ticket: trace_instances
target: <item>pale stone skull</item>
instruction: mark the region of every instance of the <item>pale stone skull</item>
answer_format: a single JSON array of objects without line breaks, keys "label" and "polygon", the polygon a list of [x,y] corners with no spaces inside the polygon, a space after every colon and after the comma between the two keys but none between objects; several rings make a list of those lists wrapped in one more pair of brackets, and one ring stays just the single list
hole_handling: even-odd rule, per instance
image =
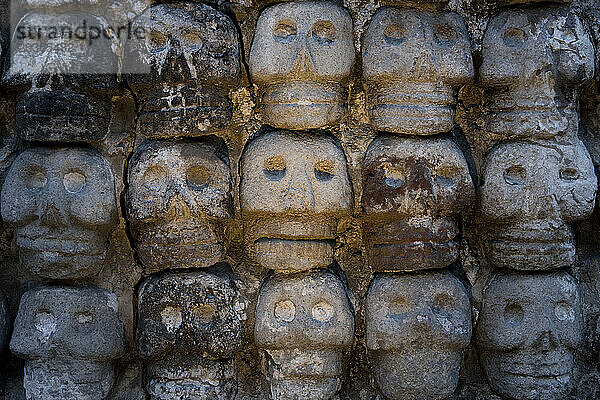
[{"label": "pale stone skull", "polygon": [[118,316],[118,305],[116,296],[103,288],[89,287],[40,287],[26,292],[21,300],[10,344],[11,352],[25,360],[23,384],[27,400],[101,400],[106,398],[113,384],[114,378],[114,362],[125,353],[126,347],[123,325]]},{"label": "pale stone skull", "polygon": [[363,228],[368,260],[371,266],[379,271],[415,270],[433,268],[442,268],[454,262],[458,256],[458,240],[459,228],[455,218],[474,201],[474,187],[464,155],[452,140],[444,138],[399,137],[385,134],[375,139],[368,148],[363,163]]},{"label": "pale stone skull", "polygon": [[366,330],[366,343],[371,364],[371,369],[380,390],[388,400],[419,400],[424,399],[441,400],[449,398],[457,387],[463,350],[469,345],[472,331],[471,308],[467,293],[461,282],[448,271],[437,271],[410,275],[379,275],[375,277],[368,291],[365,308]]},{"label": "pale stone skull", "polygon": [[504,143],[492,149],[486,158],[479,195],[479,214],[487,240],[489,262],[495,267],[522,270],[540,270],[555,269],[573,265],[576,253],[574,235],[571,224],[589,217],[594,209],[597,181],[590,156],[582,142],[578,140],[574,145],[536,144],[521,142]]},{"label": "pale stone skull", "polygon": [[562,134],[577,132],[578,123],[577,106],[577,88],[594,76],[594,51],[592,42],[580,19],[567,8],[549,6],[543,8],[504,11],[491,19],[483,39],[482,62],[479,72],[481,85],[488,88],[486,107],[490,110],[487,116],[485,130],[494,137],[534,137],[547,138]]},{"label": "pale stone skull", "polygon": [[15,226],[17,246],[21,263],[32,273],[45,280],[78,280],[91,278],[99,273],[108,250],[109,236],[118,223],[114,176],[107,160],[95,150],[84,148],[51,148],[35,147],[22,152],[12,164],[2,188],[1,199],[2,218]]},{"label": "pale stone skull", "polygon": [[[118,59],[111,49],[111,42],[103,34],[107,28],[106,21],[96,16],[80,12],[71,12],[59,14],[49,14],[30,12],[21,19],[12,37],[11,62],[3,77],[3,84],[17,93],[16,120],[18,134],[24,139],[37,141],[90,142],[102,140],[109,131],[111,99],[117,92],[116,74],[118,69]],[[79,31],[85,22],[87,29],[97,29],[98,39],[90,40],[86,30]]]},{"label": "pale stone skull", "polygon": [[261,111],[265,122],[274,127],[288,129],[306,129],[317,128],[334,123],[341,119],[346,113],[349,81],[355,59],[352,20],[348,11],[332,2],[326,1],[296,1],[277,4],[265,9],[259,17],[249,55],[249,64],[251,79],[258,86],[261,99]]},{"label": "pale stone skull", "polygon": [[138,321],[136,339],[139,351],[149,363],[147,371],[147,389],[152,400],[205,399],[229,400],[236,396],[236,374],[233,357],[241,347],[244,333],[244,328],[236,309],[239,299],[237,290],[228,277],[206,272],[191,272],[152,277],[145,280],[140,288],[138,302]]},{"label": "pale stone skull", "polygon": [[141,33],[127,42],[124,67],[130,84],[140,99],[140,106],[137,132],[149,138],[188,136],[196,136],[220,132],[228,128],[232,114],[232,104],[228,96],[229,90],[238,86],[241,76],[238,35],[234,24],[229,17],[207,5],[193,2],[174,2],[174,3],[152,5],[134,21],[132,29]]},{"label": "pale stone skull", "polygon": [[339,220],[352,212],[352,191],[343,150],[334,138],[326,135],[300,134],[282,131],[265,133],[251,141],[243,153],[241,164],[241,208],[245,223],[245,236],[249,255],[266,268],[283,271],[304,270],[328,266],[333,262],[334,244]]},{"label": "pale stone skull", "polygon": [[148,273],[170,268],[195,268],[208,267],[220,261],[224,253],[224,222],[233,215],[233,203],[231,189],[231,177],[227,156],[209,142],[169,142],[147,141],[134,152],[128,170],[128,188],[126,196],[127,211],[136,251]]},{"label": "pale stone skull", "polygon": [[577,378],[577,350],[583,343],[583,320],[577,284],[571,276],[564,272],[529,275],[510,273],[498,275],[488,284],[484,292],[483,303],[477,325],[476,338],[482,366],[492,388],[504,397],[513,400],[562,400],[566,398]]},{"label": "pale stone skull", "polygon": [[331,272],[324,270],[315,270],[288,275],[272,275],[263,285],[259,293],[255,318],[254,335],[255,343],[261,353],[263,373],[268,381],[271,400],[328,400],[333,398],[340,389],[343,372],[343,355],[352,345],[354,338],[354,318],[345,289],[340,280]]},{"label": "pale stone skull", "polygon": [[363,38],[362,52],[363,72],[366,86],[368,107],[371,123],[377,129],[391,132],[420,135],[431,135],[450,131],[453,128],[457,90],[474,77],[474,72],[468,32],[464,22],[459,15],[449,12],[436,13],[413,10],[383,7],[376,12]]}]

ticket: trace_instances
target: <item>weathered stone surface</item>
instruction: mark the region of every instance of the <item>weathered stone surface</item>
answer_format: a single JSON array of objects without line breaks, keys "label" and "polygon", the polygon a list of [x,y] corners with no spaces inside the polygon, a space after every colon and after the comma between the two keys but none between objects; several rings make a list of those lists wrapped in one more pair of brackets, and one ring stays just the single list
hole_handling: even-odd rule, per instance
[{"label": "weathered stone surface", "polygon": [[376,12],[362,40],[362,60],[370,122],[376,129],[392,132],[419,135],[428,135],[447,132],[452,130],[457,90],[473,78],[474,71],[470,48],[469,35],[464,22],[459,15],[449,12],[431,12],[383,7]]},{"label": "weathered stone surface", "polygon": [[355,59],[352,20],[347,10],[330,1],[297,1],[277,4],[266,8],[259,17],[249,55],[250,78],[259,87],[263,120],[269,125],[284,129],[308,129],[322,127],[339,121],[347,112],[347,98],[348,84]]},{"label": "weathered stone surface", "polygon": [[396,400],[447,399],[453,394],[457,386],[463,350],[470,344],[472,326],[470,305],[466,290],[458,279],[448,272],[442,271],[407,275],[379,275],[375,277],[368,290],[365,308],[366,334],[366,343],[370,358],[371,369],[378,386],[386,399]]},{"label": "weathered stone surface", "polygon": [[245,237],[248,254],[264,267],[282,271],[304,270],[329,266],[333,261],[333,252],[338,223],[341,218],[350,216],[352,207],[352,191],[348,175],[345,155],[338,142],[331,136],[303,134],[281,131],[275,131],[261,135],[250,142],[244,152],[241,163],[241,208],[245,222]]},{"label": "weathered stone surface", "polygon": [[485,290],[482,308],[477,326],[476,336],[481,362],[491,386],[503,397],[514,400],[565,400],[577,379],[577,367],[576,358],[583,339],[583,322],[579,291],[575,281],[568,273],[558,272],[527,275],[515,273],[498,274],[488,285]]},{"label": "weathered stone surface", "polygon": [[363,230],[369,264],[376,271],[418,270],[433,268],[442,268],[456,261],[458,254],[458,240],[459,228],[455,217],[474,201],[474,187],[464,155],[452,140],[445,138],[415,138],[384,135],[375,139],[369,146],[363,162],[362,179],[363,193],[362,202],[364,211]]},{"label": "weathered stone surface", "polygon": [[135,247],[140,260],[148,273],[171,268],[195,268],[208,267],[222,260],[224,251],[224,223],[233,213],[231,177],[227,159],[214,145],[201,142],[170,142],[148,141],[136,149],[129,165],[126,203]]},{"label": "weathered stone surface", "polygon": [[14,225],[16,233],[16,244],[19,250],[19,258],[25,268],[43,280],[77,280],[90,279],[101,271],[108,249],[109,234],[117,225],[117,210],[114,177],[107,160],[94,149],[70,147],[57,148],[33,147],[20,154],[12,164],[2,188],[1,201],[2,219]]},{"label": "weathered stone surface", "polygon": [[487,158],[480,188],[478,214],[487,236],[487,255],[493,267],[523,270],[546,270],[573,266],[576,252],[574,235],[571,225],[590,216],[594,208],[597,185],[597,180],[589,154],[583,144],[578,140],[575,145],[535,144],[520,142],[503,143],[491,150]]},{"label": "weathered stone surface", "polygon": [[319,270],[289,275],[272,275],[263,285],[259,293],[255,319],[254,334],[255,343],[261,353],[263,373],[269,385],[269,398],[276,400],[307,400],[311,399],[326,400],[333,399],[340,388],[343,374],[343,353],[351,348],[354,338],[354,316],[345,289],[339,279],[331,272],[324,270]]},{"label": "weathered stone surface", "polygon": [[[4,293],[0,290],[0,354],[3,353],[8,343],[10,328],[10,317],[8,307]],[[2,384],[0,381],[0,389],[2,388]]]},{"label": "weathered stone surface", "polygon": [[11,352],[25,360],[23,384],[28,400],[101,400],[106,398],[113,384],[114,379],[113,362],[124,354],[126,347],[122,324],[117,313],[117,297],[104,289],[90,287],[40,287],[29,291],[22,296],[10,344]]},{"label": "weathered stone surface", "polygon": [[221,132],[228,128],[232,114],[232,104],[228,96],[229,90],[238,86],[241,77],[239,44],[235,26],[229,17],[205,4],[190,2],[176,2],[151,6],[134,21],[132,30],[141,29],[145,33],[141,39],[133,38],[127,41],[124,70],[128,75],[127,80],[141,100],[140,111],[137,123],[137,133],[149,138],[189,137]]}]

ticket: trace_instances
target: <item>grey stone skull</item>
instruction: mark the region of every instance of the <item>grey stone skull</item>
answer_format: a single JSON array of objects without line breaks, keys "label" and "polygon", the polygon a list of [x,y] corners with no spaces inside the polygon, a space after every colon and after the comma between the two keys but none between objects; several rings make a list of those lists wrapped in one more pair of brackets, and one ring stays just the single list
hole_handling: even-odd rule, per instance
[{"label": "grey stone skull", "polygon": [[544,270],[572,266],[575,260],[575,242],[571,224],[589,217],[593,211],[597,184],[594,168],[589,154],[581,141],[577,140],[575,145],[543,145],[520,142],[504,143],[492,149],[488,155],[484,168],[481,188],[479,192],[479,215],[486,234],[489,260],[494,267],[522,270]]},{"label": "grey stone skull", "polygon": [[583,319],[578,288],[574,279],[565,272],[524,275],[514,273],[498,275],[487,286],[484,292],[483,303],[477,325],[476,338],[482,366],[493,389],[506,398],[514,400],[565,400],[577,378],[577,350],[583,343]]},{"label": "grey stone skull", "polygon": [[251,78],[259,88],[261,100],[261,109],[264,121],[271,126],[286,129],[305,129],[318,128],[336,122],[346,114],[348,85],[355,58],[353,39],[352,19],[348,11],[332,2],[326,1],[298,1],[277,4],[266,8],[259,17],[249,55],[249,65]]},{"label": "grey stone skull", "polygon": [[338,221],[352,213],[352,191],[343,150],[333,138],[325,135],[306,135],[280,131],[261,135],[250,142],[243,154],[241,164],[241,208],[245,223],[245,239],[250,256],[264,267],[282,271],[303,270],[329,266],[333,261],[334,246]]},{"label": "grey stone skull", "polygon": [[182,136],[195,136],[220,132],[228,128],[232,113],[232,104],[228,96],[229,90],[238,86],[241,75],[238,38],[235,26],[229,17],[207,5],[191,2],[176,2],[167,4],[158,4],[150,7],[134,21],[132,30],[144,33],[141,38],[128,40],[125,58],[125,71],[128,75],[128,80],[141,101],[137,132],[149,138],[166,138]]},{"label": "grey stone skull", "polygon": [[424,399],[441,400],[449,398],[457,387],[463,350],[469,345],[472,331],[471,308],[467,293],[460,281],[447,271],[421,273],[416,275],[377,275],[368,290],[365,309],[366,331],[366,343],[371,364],[371,369],[380,390],[387,399],[394,400],[419,400]]},{"label": "grey stone skull", "polygon": [[11,352],[25,360],[23,384],[27,400],[101,400],[106,398],[113,384],[114,378],[114,361],[125,353],[126,348],[123,325],[117,313],[118,306],[116,296],[104,289],[93,287],[40,287],[26,292],[22,297],[10,344]]},{"label": "grey stone skull", "polygon": [[152,400],[205,399],[229,400],[236,396],[236,374],[233,357],[241,347],[244,333],[244,328],[236,309],[239,302],[239,295],[229,278],[206,272],[194,272],[150,277],[140,287],[138,302],[138,320],[136,340],[141,355],[148,360],[147,389]]},{"label": "grey stone skull", "polygon": [[474,188],[466,160],[458,147],[452,140],[445,138],[398,137],[385,134],[375,139],[368,148],[363,163],[363,229],[369,263],[376,271],[413,270],[444,267],[457,260],[459,247],[457,236],[459,232],[456,217],[474,201]]},{"label": "grey stone skull", "polygon": [[233,213],[230,170],[225,157],[221,158],[216,148],[209,144],[196,142],[169,142],[147,141],[135,151],[128,168],[128,187],[126,197],[127,211],[136,250],[147,273],[172,268],[197,268],[208,267],[220,261],[224,253],[224,223]]},{"label": "grey stone skull", "polygon": [[547,6],[542,9],[518,10],[505,11],[492,18],[484,35],[482,53],[482,64],[479,71],[481,85],[488,87],[487,106],[490,110],[487,116],[485,130],[494,137],[537,137],[546,138],[566,133],[575,134],[578,127],[577,104],[577,88],[594,76],[594,50],[591,40],[580,19],[567,8]]},{"label": "grey stone skull", "polygon": [[464,22],[459,15],[449,12],[434,13],[430,12],[383,7],[376,12],[363,38],[362,52],[363,72],[366,86],[368,107],[371,123],[377,129],[392,132],[408,134],[427,135],[448,132],[453,128],[457,90],[474,77],[474,72],[468,32]]},{"label": "grey stone skull", "polygon": [[[24,139],[37,141],[90,142],[102,140],[108,134],[112,96],[117,93],[117,79],[118,59],[111,49],[111,41],[102,35],[107,30],[107,23],[99,17],[81,12],[71,12],[59,14],[47,14],[30,12],[21,19],[12,37],[11,62],[2,79],[3,84],[18,94],[16,108],[16,121],[18,133]],[[84,34],[89,31],[79,31],[84,22],[89,29],[97,29],[99,39],[89,40]]]},{"label": "grey stone skull", "polygon": [[354,318],[346,292],[340,280],[333,273],[323,270],[315,270],[288,275],[274,275],[264,283],[259,293],[255,318],[254,335],[255,343],[261,352],[263,372],[269,384],[270,398],[274,400],[328,400],[334,398],[340,388],[343,371],[343,353],[351,348],[354,338]]},{"label": "grey stone skull", "polygon": [[91,278],[99,273],[108,250],[110,232],[115,228],[118,222],[114,177],[107,160],[95,150],[84,148],[49,148],[35,147],[22,152],[12,164],[2,188],[1,201],[2,218],[15,226],[17,246],[21,263],[32,273],[45,280],[79,280]]}]

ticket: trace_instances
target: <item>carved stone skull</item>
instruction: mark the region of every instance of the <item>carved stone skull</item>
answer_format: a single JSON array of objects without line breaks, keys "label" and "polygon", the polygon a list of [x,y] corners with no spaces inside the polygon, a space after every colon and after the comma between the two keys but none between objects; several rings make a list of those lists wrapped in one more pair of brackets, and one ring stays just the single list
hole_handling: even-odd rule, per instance
[{"label": "carved stone skull", "polygon": [[239,300],[239,295],[229,278],[206,272],[193,272],[151,277],[144,281],[139,291],[136,341],[141,355],[148,360],[147,388],[151,400],[205,399],[229,400],[236,396],[236,372],[232,356],[241,348],[244,332],[243,324],[236,310]]},{"label": "carved stone skull", "polygon": [[148,138],[166,138],[182,136],[196,136],[220,132],[228,128],[232,114],[232,104],[228,96],[230,90],[238,85],[241,77],[238,35],[234,24],[229,17],[207,5],[194,2],[176,2],[151,6],[134,21],[132,30],[144,33],[141,37],[128,40],[125,58],[125,71],[128,75],[128,81],[140,99],[140,104],[137,132]]},{"label": "carved stone skull", "polygon": [[208,267],[222,260],[224,250],[224,222],[233,215],[233,203],[231,189],[231,178],[227,156],[220,153],[215,146],[208,143],[192,142],[169,142],[147,141],[136,150],[129,165],[128,176],[129,183],[126,198],[127,210],[136,251],[148,273],[171,268],[197,268]]},{"label": "carved stone skull", "polygon": [[114,177],[108,161],[95,150],[84,148],[54,148],[33,147],[21,153],[12,164],[2,188],[1,201],[2,218],[15,226],[17,246],[21,263],[32,273],[45,280],[80,280],[93,277],[100,271],[108,249],[110,233],[118,224]]},{"label": "carved stone skull", "polygon": [[[90,142],[102,140],[108,134],[112,96],[117,93],[117,81],[118,59],[111,49],[111,42],[102,35],[107,30],[106,21],[96,16],[80,12],[53,14],[30,12],[21,19],[12,38],[11,64],[3,77],[3,84],[17,93],[16,120],[18,133],[23,139],[35,141]],[[81,30],[84,23],[100,37],[95,40],[89,39],[89,31]]]},{"label": "carved stone skull", "polygon": [[456,217],[471,204],[474,198],[474,188],[466,160],[458,147],[452,140],[445,138],[398,137],[385,134],[375,139],[368,148],[363,162],[363,228],[369,262],[375,270],[382,271],[415,270],[446,267],[457,259],[459,245],[456,237],[459,233]]},{"label": "carved stone skull", "polygon": [[591,40],[580,19],[567,8],[549,6],[542,8],[505,11],[492,18],[484,35],[482,53],[482,64],[479,71],[481,84],[488,87],[487,100],[488,113],[485,130],[494,137],[533,137],[546,138],[566,133],[576,133],[578,127],[577,104],[577,88],[594,76],[594,50]]},{"label": "carved stone skull", "polygon": [[590,216],[594,208],[597,183],[593,165],[589,154],[580,140],[573,145],[544,145],[521,142],[506,143],[493,148],[487,156],[479,196],[479,214],[488,242],[488,257],[492,265],[499,268],[510,268],[520,270],[546,270],[572,266],[575,260],[575,242],[571,224]]},{"label": "carved stone skull", "polygon": [[366,343],[371,364],[371,369],[380,390],[387,400],[419,400],[424,399],[441,400],[449,398],[457,387],[463,350],[470,344],[472,325],[470,303],[465,289],[459,280],[447,271],[425,272],[418,275],[379,275],[375,277],[368,291],[365,308],[366,328]]},{"label": "carved stone skull", "polygon": [[506,398],[514,400],[561,400],[566,398],[577,378],[577,350],[583,343],[583,320],[577,284],[571,276],[563,272],[523,275],[514,273],[498,275],[487,286],[484,292],[483,303],[477,325],[476,338],[482,366],[493,389]]},{"label": "carved stone skull", "polygon": [[334,123],[341,119],[346,113],[349,81],[355,59],[352,20],[347,10],[329,1],[294,1],[277,4],[265,9],[259,17],[249,55],[249,64],[251,79],[259,88],[261,100],[261,109],[264,121],[274,127],[294,130],[317,128]]},{"label": "carved stone skull", "polygon": [[261,352],[263,372],[269,384],[270,398],[274,400],[328,400],[333,398],[340,389],[343,372],[343,353],[351,348],[354,338],[354,318],[346,292],[340,280],[333,274],[325,270],[316,270],[289,275],[273,275],[263,285],[259,293],[255,319],[254,333],[255,343]]},{"label": "carved stone skull", "polygon": [[338,222],[352,212],[352,191],[343,150],[333,137],[322,135],[309,135],[280,131],[265,133],[251,141],[243,153],[241,164],[241,207],[245,223],[245,237],[250,256],[264,267],[281,271],[305,270],[313,268],[326,267],[332,263]]},{"label": "carved stone skull", "polygon": [[113,384],[114,378],[114,361],[125,353],[126,347],[123,325],[119,318],[117,299],[115,295],[103,289],[95,287],[40,287],[26,292],[22,297],[10,344],[11,352],[25,360],[23,384],[28,400],[101,400],[106,398]]},{"label": "carved stone skull", "polygon": [[363,70],[366,85],[368,106],[371,123],[377,129],[391,132],[420,135],[428,135],[448,132],[453,128],[457,90],[474,77],[474,72],[468,32],[464,22],[459,15],[449,12],[434,13],[422,11],[382,7],[375,14],[363,38],[362,54]]}]

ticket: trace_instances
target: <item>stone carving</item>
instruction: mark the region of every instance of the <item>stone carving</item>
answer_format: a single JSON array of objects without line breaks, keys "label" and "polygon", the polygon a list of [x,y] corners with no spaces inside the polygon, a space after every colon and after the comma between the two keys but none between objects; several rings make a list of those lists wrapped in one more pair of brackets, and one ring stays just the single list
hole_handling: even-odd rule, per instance
[{"label": "stone carving", "polygon": [[492,265],[499,268],[510,268],[520,270],[549,270],[573,265],[576,253],[574,235],[571,224],[589,217],[594,209],[597,181],[590,156],[583,144],[578,139],[575,145],[539,145],[521,142],[505,143],[493,148],[488,155],[483,173],[482,184],[479,193],[479,214],[488,242],[487,256]]},{"label": "stone carving", "polygon": [[363,236],[366,243],[367,256],[371,266],[377,271],[418,270],[432,268],[442,268],[454,262],[458,256],[458,240],[459,229],[456,219],[459,213],[468,207],[474,199],[474,188],[466,160],[458,147],[451,139],[443,138],[394,137],[388,134],[375,139],[368,148],[363,165]]},{"label": "stone carving", "polygon": [[514,400],[566,399],[577,378],[577,350],[583,343],[583,325],[579,294],[577,284],[571,276],[563,272],[530,275],[524,275],[513,273],[498,275],[489,283],[484,292],[483,304],[477,325],[476,337],[482,366],[493,389],[506,398]]},{"label": "stone carving", "polygon": [[233,206],[230,171],[226,157],[218,152],[217,148],[208,143],[190,142],[159,142],[147,141],[136,150],[129,164],[128,177],[129,183],[126,198],[128,216],[135,247],[138,255],[147,273],[172,268],[195,268],[208,267],[222,260],[224,252],[224,222],[233,215]]},{"label": "stone carving", "polygon": [[261,353],[263,372],[269,384],[270,398],[276,400],[311,399],[327,400],[334,399],[341,386],[343,371],[343,353],[351,347],[354,339],[354,318],[346,292],[340,280],[333,274],[325,269],[288,275],[274,275],[264,283],[259,293],[255,319],[254,333],[255,343]]},{"label": "stone carving", "polygon": [[379,130],[406,134],[427,135],[448,132],[453,128],[457,90],[474,77],[474,71],[470,48],[469,35],[464,22],[458,14],[447,12],[436,13],[413,10],[382,7],[375,14],[364,36],[362,50],[363,74],[366,86],[368,106],[371,124]]},{"label": "stone carving", "polygon": [[483,40],[482,63],[479,73],[481,83],[489,88],[487,102],[488,114],[485,128],[488,133],[502,137],[526,137],[547,138],[566,133],[575,134],[578,127],[577,104],[578,93],[576,89],[594,76],[594,52],[592,43],[580,19],[567,8],[547,6],[543,9],[513,10],[502,12],[490,21]]},{"label": "stone carving", "polygon": [[236,372],[232,356],[241,348],[243,336],[243,325],[235,309],[239,300],[237,292],[232,282],[228,278],[206,272],[192,272],[148,278],[142,285],[139,292],[137,333],[136,340],[141,355],[149,360],[147,382],[147,389],[152,400],[203,399],[214,399],[227,400],[235,398],[236,388]]},{"label": "stone carving", "polygon": [[118,224],[114,177],[107,160],[95,150],[84,148],[52,148],[34,147],[22,152],[12,164],[2,188],[1,199],[2,218],[15,226],[17,246],[21,263],[32,273],[45,280],[80,280],[94,277],[101,269],[108,250],[110,233]]},{"label": "stone carving", "polygon": [[143,29],[146,35],[140,40],[128,40],[125,58],[125,70],[128,75],[128,81],[141,101],[138,120],[137,133],[149,138],[166,138],[184,136],[195,136],[221,132],[228,128],[232,114],[232,104],[228,96],[229,90],[238,86],[241,76],[239,42],[235,26],[229,17],[207,5],[190,2],[176,2],[167,4],[158,4],[150,7],[134,21],[132,30]]},{"label": "stone carving", "polygon": [[251,79],[259,88],[263,118],[266,123],[277,128],[290,129],[306,129],[317,128],[337,122],[346,114],[348,85],[355,59],[352,20],[349,13],[343,8],[330,1],[296,1],[277,4],[265,9],[259,17],[249,55],[249,64]]},{"label": "stone carving", "polygon": [[324,135],[307,135],[281,131],[276,131],[261,135],[250,142],[243,154],[241,164],[241,207],[245,223],[245,238],[250,256],[264,267],[281,271],[303,270],[329,266],[333,261],[335,237],[339,220],[352,212],[352,191],[348,175],[344,152],[334,138]]},{"label": "stone carving", "polygon": [[[85,20],[87,25],[106,30],[106,22],[99,17],[81,12],[72,12],[60,14],[49,14],[30,12],[21,19],[12,41],[11,63],[3,77],[3,84],[18,93],[16,108],[16,121],[18,133],[23,139],[35,141],[91,142],[102,140],[108,132],[109,128],[111,105],[111,98],[117,91],[116,71],[118,70],[118,61],[116,55],[112,52],[109,40],[76,40],[60,33],[57,37],[50,37],[45,29],[40,37],[28,35],[33,27],[57,27],[74,32]],[[18,40],[14,38],[20,36],[22,31],[25,38]]]},{"label": "stone carving", "polygon": [[122,323],[117,312],[118,306],[116,296],[103,289],[95,287],[40,287],[26,292],[22,297],[10,344],[11,351],[19,357],[25,359],[23,383],[27,400],[101,400],[106,398],[113,384],[114,377],[113,362],[125,353],[126,347]]},{"label": "stone carving", "polygon": [[467,293],[460,281],[447,271],[424,272],[418,275],[379,275],[372,282],[367,295],[365,310],[366,328],[366,343],[370,358],[372,372],[379,388],[386,398],[392,400],[417,400],[424,399],[441,400],[449,398],[457,387],[463,350],[469,345],[471,337],[471,307]]}]

